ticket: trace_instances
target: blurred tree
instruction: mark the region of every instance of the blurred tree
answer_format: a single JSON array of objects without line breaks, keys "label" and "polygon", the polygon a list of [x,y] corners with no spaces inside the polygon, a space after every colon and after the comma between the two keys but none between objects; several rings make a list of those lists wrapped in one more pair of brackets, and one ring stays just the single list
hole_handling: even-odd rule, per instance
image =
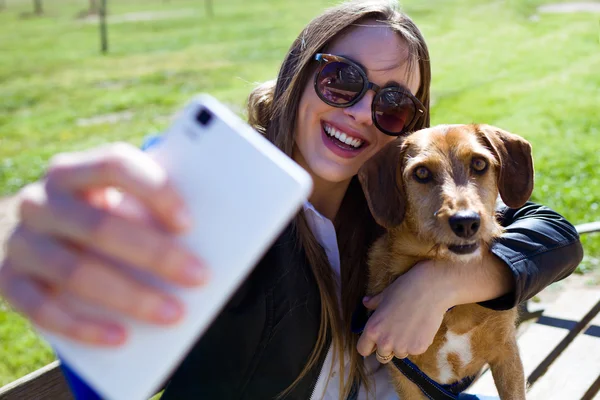
[{"label": "blurred tree", "polygon": [[205,0],[205,4],[206,10],[208,16],[212,16],[213,15],[213,11],[212,0]]},{"label": "blurred tree", "polygon": [[36,15],[40,15],[43,14],[42,0],[34,0],[34,12]]},{"label": "blurred tree", "polygon": [[5,9],[6,5],[5,0],[0,0],[0,10],[1,10]]},{"label": "blurred tree", "polygon": [[99,5],[98,0],[89,0],[88,3],[88,7],[77,14],[77,18],[85,18],[91,16],[100,14],[99,13]]},{"label": "blurred tree", "polygon": [[[101,52],[105,54],[108,52],[108,39],[107,35],[106,16],[107,7],[106,4],[106,0],[100,0],[99,15],[100,32],[101,40]],[[90,3],[95,2],[97,0],[90,0]]]}]

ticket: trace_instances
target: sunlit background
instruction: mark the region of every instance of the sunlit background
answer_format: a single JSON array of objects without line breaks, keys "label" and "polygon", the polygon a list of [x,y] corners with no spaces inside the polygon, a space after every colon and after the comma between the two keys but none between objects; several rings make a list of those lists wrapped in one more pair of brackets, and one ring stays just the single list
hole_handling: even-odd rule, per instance
[{"label": "sunlit background", "polygon": [[[246,98],[255,83],[273,78],[289,46],[306,23],[335,1],[315,0],[108,0],[108,52],[102,55],[98,19],[92,0],[40,0],[37,13],[34,0],[0,0],[0,196],[10,196],[25,184],[39,177],[51,155],[61,151],[82,149],[112,141],[126,141],[139,145],[145,135],[163,130],[180,107],[196,92],[209,92],[242,115]],[[533,144],[537,183],[532,200],[548,205],[576,224],[600,220],[600,178],[598,173],[600,145],[600,9],[572,13],[570,7],[543,10],[551,2],[532,0],[403,0],[403,8],[413,18],[428,40],[433,66],[432,123],[489,123],[526,137]],[[0,305],[0,386],[51,362],[53,355],[20,318]],[[589,275],[589,284],[600,284],[600,234],[583,237],[587,257],[576,273]]]}]

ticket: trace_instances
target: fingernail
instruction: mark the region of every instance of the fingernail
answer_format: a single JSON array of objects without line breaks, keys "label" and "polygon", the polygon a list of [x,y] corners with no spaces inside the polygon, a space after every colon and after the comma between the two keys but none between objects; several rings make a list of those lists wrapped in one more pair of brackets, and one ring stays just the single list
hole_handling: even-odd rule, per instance
[{"label": "fingernail", "polygon": [[363,302],[365,303],[370,301],[371,299],[371,297],[370,296],[367,296],[363,297]]},{"label": "fingernail", "polygon": [[179,318],[182,312],[180,305],[176,302],[172,300],[168,299],[163,301],[157,311],[157,316],[161,321],[166,322],[170,322],[174,321]]},{"label": "fingernail", "polygon": [[121,343],[124,339],[124,333],[121,328],[115,327],[109,327],[104,330],[103,335],[103,339],[106,343],[111,344],[117,344]]},{"label": "fingernail", "polygon": [[203,265],[196,261],[192,261],[184,266],[180,272],[181,279],[186,283],[191,284],[196,284],[203,283],[206,279],[208,274],[206,270]]}]

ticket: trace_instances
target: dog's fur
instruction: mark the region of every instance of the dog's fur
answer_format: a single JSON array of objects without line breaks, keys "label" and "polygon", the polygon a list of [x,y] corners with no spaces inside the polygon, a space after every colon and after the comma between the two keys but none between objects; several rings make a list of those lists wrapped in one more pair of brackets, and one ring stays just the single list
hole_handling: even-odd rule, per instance
[{"label": "dog's fur", "polygon": [[[419,261],[427,259],[453,261],[457,263],[476,260],[488,251],[489,245],[503,230],[495,217],[495,206],[499,193],[506,206],[517,208],[525,204],[533,190],[533,162],[529,143],[518,136],[489,125],[444,125],[418,131],[403,139],[396,140],[383,149],[361,168],[359,175],[371,211],[378,223],[388,229],[387,233],[375,243],[370,252],[368,294],[373,295],[381,292],[397,277],[407,271]],[[479,373],[485,363],[489,363],[501,399],[525,399],[524,373],[516,341],[516,309],[496,311],[474,304],[458,306],[447,312],[432,344],[425,353],[408,358],[431,378],[442,384],[448,384]],[[460,237],[450,226],[450,218],[458,212],[475,212],[480,218],[478,230],[469,238]],[[396,388],[402,399],[421,399],[426,397],[391,362],[389,366]],[[474,243],[478,243],[477,249],[469,254],[458,255],[448,248]],[[426,183],[419,182],[415,176],[416,168],[426,167],[433,179]],[[489,166],[479,175],[473,167],[473,159],[484,160]],[[421,169],[419,177],[423,177],[425,171]],[[476,167],[483,165],[478,160]]]}]

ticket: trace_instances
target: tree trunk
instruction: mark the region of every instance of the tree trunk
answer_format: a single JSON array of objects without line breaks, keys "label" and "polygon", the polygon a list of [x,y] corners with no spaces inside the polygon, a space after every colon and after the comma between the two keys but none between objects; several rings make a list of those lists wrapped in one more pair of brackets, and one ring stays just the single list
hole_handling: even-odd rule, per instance
[{"label": "tree trunk", "polygon": [[96,0],[89,0],[89,14],[94,14],[98,13],[98,1]]},{"label": "tree trunk", "polygon": [[100,28],[101,46],[101,52],[105,55],[108,51],[108,39],[107,35],[106,16],[107,8],[106,4],[106,0],[100,0],[99,17]]},{"label": "tree trunk", "polygon": [[208,16],[213,16],[213,11],[212,0],[205,0],[205,4],[206,10]]},{"label": "tree trunk", "polygon": [[43,14],[42,0],[34,0],[34,11],[36,15],[40,15]]}]

